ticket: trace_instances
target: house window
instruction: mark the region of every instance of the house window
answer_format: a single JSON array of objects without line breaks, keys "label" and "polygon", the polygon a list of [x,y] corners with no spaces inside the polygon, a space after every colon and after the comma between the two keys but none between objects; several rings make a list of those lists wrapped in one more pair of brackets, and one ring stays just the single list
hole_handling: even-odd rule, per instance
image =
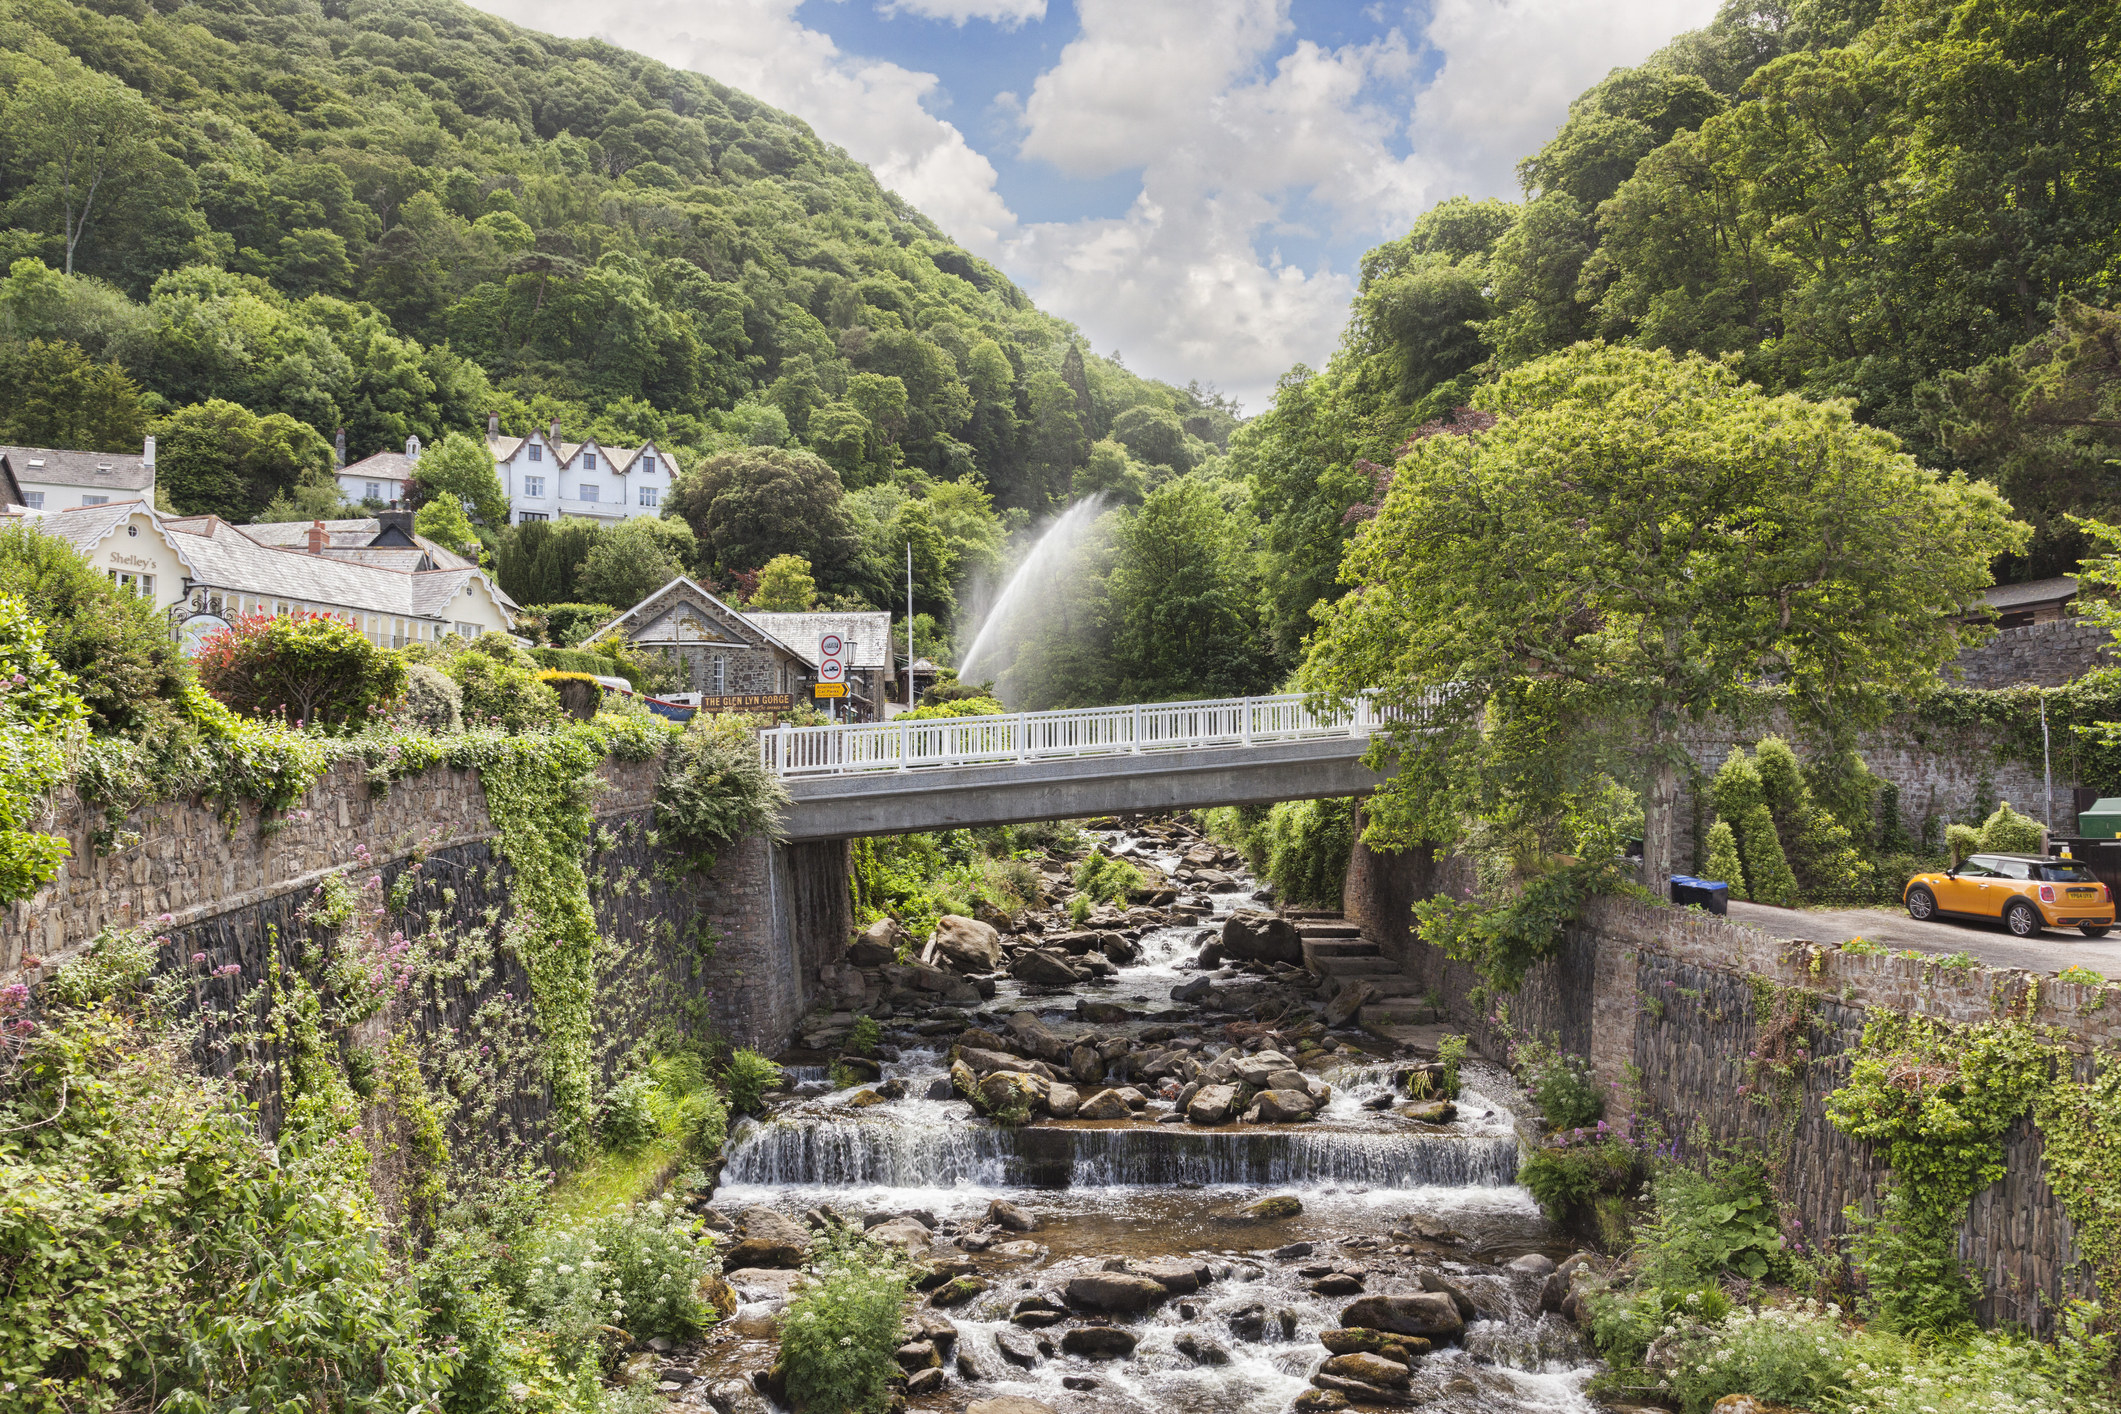
[{"label": "house window", "polygon": [[542,446],[535,444],[528,446],[528,460],[533,463],[542,462]]},{"label": "house window", "polygon": [[371,500],[379,500],[383,499],[381,482],[368,481],[364,483],[364,499]]},{"label": "house window", "polygon": [[712,679],[713,691],[717,696],[727,693],[727,660],[725,656],[718,655],[713,658],[713,668]]},{"label": "house window", "polygon": [[94,495],[83,495],[81,503],[83,507],[101,506],[107,504],[109,500],[108,496]]},{"label": "house window", "polygon": [[585,502],[598,502],[600,498],[600,487],[596,484],[581,484],[578,489],[578,500]]},{"label": "house window", "polygon": [[587,470],[597,469],[597,458],[595,453],[589,453],[585,452],[582,457],[582,469]]},{"label": "house window", "polygon": [[540,476],[526,476],[524,480],[525,496],[540,498],[544,496],[544,478]]},{"label": "house window", "polygon": [[639,487],[638,496],[640,506],[652,508],[659,506],[659,488],[647,486]]},{"label": "house window", "polygon": [[139,574],[116,570],[108,570],[109,578],[120,588],[132,591],[144,597],[153,598],[155,578],[150,574]]},{"label": "house window", "polygon": [[483,630],[481,625],[459,621],[456,625],[456,630],[460,637],[474,639],[482,635]]},{"label": "house window", "polygon": [[518,523],[539,522],[545,522],[549,520],[549,516],[545,513],[529,512],[518,512]]},{"label": "house window", "polygon": [[641,471],[653,475],[657,469],[656,459],[651,453],[641,457]]},{"label": "house window", "polygon": [[25,492],[25,508],[32,510],[41,510],[44,504],[45,492]]}]

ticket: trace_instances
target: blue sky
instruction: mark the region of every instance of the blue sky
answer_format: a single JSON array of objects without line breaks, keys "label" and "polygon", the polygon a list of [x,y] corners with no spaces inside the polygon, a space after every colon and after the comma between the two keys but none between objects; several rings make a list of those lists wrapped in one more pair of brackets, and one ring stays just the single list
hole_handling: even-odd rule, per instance
[{"label": "blue sky", "polygon": [[1290,364],[1324,362],[1339,337],[1361,252],[1403,231],[1420,211],[1455,193],[1515,196],[1514,164],[1554,130],[1571,98],[1615,65],[1638,62],[1676,33],[1708,21],[1712,0],[844,0],[474,0],[539,30],[600,37],[710,75],[802,117],[972,249],[1006,270],[1049,310],[1078,324],[1095,347],[1154,377],[1215,384],[1257,410]]}]

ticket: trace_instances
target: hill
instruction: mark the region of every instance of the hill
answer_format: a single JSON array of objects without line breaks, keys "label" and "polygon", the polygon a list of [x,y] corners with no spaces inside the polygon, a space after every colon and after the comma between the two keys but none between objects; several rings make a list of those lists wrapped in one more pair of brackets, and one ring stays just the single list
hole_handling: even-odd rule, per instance
[{"label": "hill", "polygon": [[[1072,476],[1123,411],[1144,405],[1211,443],[1228,436],[1229,410],[1082,353],[1074,332],[795,118],[714,81],[608,45],[539,35],[449,0],[294,1],[0,0],[0,264],[15,271],[0,288],[0,423],[17,442],[70,433],[114,447],[134,441],[148,417],[215,398],[295,419],[326,438],[344,425],[352,457],[475,427],[492,411],[516,432],[550,420],[624,444],[651,437],[689,459],[744,444],[814,449],[851,487],[921,476],[981,479],[998,507],[1034,515],[1069,496]],[[114,361],[144,397],[136,406],[96,368]],[[83,388],[116,405],[66,420]],[[322,444],[308,443],[280,469],[288,483]]]}]

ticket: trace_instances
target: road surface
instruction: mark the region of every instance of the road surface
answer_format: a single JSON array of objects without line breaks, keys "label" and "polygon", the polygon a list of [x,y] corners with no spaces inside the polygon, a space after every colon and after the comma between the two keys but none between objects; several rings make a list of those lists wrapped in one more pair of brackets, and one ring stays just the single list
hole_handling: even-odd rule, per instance
[{"label": "road surface", "polygon": [[1780,938],[1839,944],[1859,936],[1897,949],[1906,948],[1940,955],[1964,952],[1986,966],[2057,972],[2075,963],[2121,981],[2121,930],[2094,941],[2075,930],[2048,929],[2032,938],[2019,939],[2006,932],[2000,922],[1939,920],[1919,923],[1900,909],[1790,909],[1733,900],[1728,905],[1730,918]]}]

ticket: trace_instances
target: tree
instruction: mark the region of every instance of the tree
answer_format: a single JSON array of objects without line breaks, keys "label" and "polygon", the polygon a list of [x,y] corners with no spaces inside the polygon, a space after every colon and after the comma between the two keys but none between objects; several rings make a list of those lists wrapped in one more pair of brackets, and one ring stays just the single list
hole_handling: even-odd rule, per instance
[{"label": "tree", "polygon": [[[1388,734],[1405,768],[1384,795],[1407,843],[1427,829],[1455,838],[1467,792],[1446,783],[1470,761],[1482,776],[1562,758],[1588,734],[1614,740],[1644,787],[1644,877],[1658,887],[1670,873],[1681,725],[1741,704],[1763,680],[1781,683],[1798,718],[1831,734],[1879,719],[1891,693],[1921,690],[1960,647],[1995,553],[2023,543],[2024,531],[1989,485],[1920,469],[1889,435],[1856,425],[1847,405],[1764,395],[1717,362],[1586,344],[1509,371],[1474,400],[1500,419],[1490,430],[1418,439],[1398,467],[1379,516],[1360,530],[1342,572],[1354,591],[1325,611],[1305,682],[1338,700],[1373,688],[1402,719]],[[1578,716],[1495,743],[1480,730],[1487,704],[1532,690],[1543,696],[1576,695]]]},{"label": "tree", "polygon": [[74,681],[73,690],[87,703],[94,731],[145,734],[152,725],[166,725],[174,719],[176,701],[192,681],[191,670],[171,639],[167,619],[147,597],[119,587],[70,544],[41,532],[31,523],[0,526],[0,594],[19,596],[45,628],[43,648]]},{"label": "tree", "polygon": [[0,345],[0,439],[13,444],[103,452],[139,452],[147,421],[138,388],[116,362],[95,363],[78,345],[61,340],[32,339],[25,343]]},{"label": "tree", "polygon": [[1113,422],[1111,438],[1124,446],[1133,457],[1147,465],[1162,466],[1181,473],[1192,469],[1193,459],[1187,447],[1185,433],[1177,415],[1164,408],[1143,405],[1130,408],[1120,414]]},{"label": "tree", "polygon": [[250,716],[277,718],[324,731],[345,731],[365,722],[380,707],[396,698],[404,691],[406,667],[404,659],[374,644],[351,624],[331,615],[298,611],[287,614],[256,613],[243,616],[205,639],[194,661],[203,687],[232,709]]},{"label": "tree", "polygon": [[417,534],[456,553],[473,558],[478,558],[479,542],[477,533],[458,499],[445,495],[429,501],[415,512],[414,529]]},{"label": "tree", "polygon": [[756,590],[751,601],[751,608],[771,612],[806,612],[815,607],[817,599],[815,582],[811,575],[809,562],[800,556],[783,554],[769,561],[759,572]]},{"label": "tree", "polygon": [[681,518],[695,533],[704,551],[722,572],[754,571],[779,554],[799,554],[833,580],[832,570],[852,560],[859,546],[843,503],[843,488],[833,467],[812,453],[771,448],[753,448],[718,454],[682,475],[672,489],[666,515]]},{"label": "tree", "polygon": [[110,193],[151,156],[154,112],[144,99],[125,85],[74,61],[62,69],[39,68],[21,83],[4,113],[10,138],[34,185],[26,198],[56,209],[64,251],[63,272],[72,275],[77,250]]},{"label": "tree", "polygon": [[636,517],[602,531],[591,547],[578,575],[577,589],[592,601],[630,607],[687,572],[678,545],[693,543],[685,523]]},{"label": "tree", "polygon": [[509,503],[493,460],[484,443],[460,432],[450,432],[434,446],[424,449],[411,477],[416,503],[423,504],[442,495],[455,498],[478,524],[493,530],[508,524]]},{"label": "tree", "polygon": [[1181,478],[1153,492],[1138,510],[1117,522],[1117,554],[1110,583],[1114,657],[1122,700],[1163,700],[1199,696],[1235,696],[1259,690],[1265,683],[1266,657],[1256,621],[1257,587],[1248,571],[1245,525],[1225,508],[1212,486],[1196,478]]},{"label": "tree", "polygon": [[1142,468],[1129,457],[1127,448],[1114,439],[1105,439],[1091,445],[1088,461],[1075,471],[1071,488],[1077,500],[1102,493],[1116,504],[1139,503],[1147,493],[1147,479]]},{"label": "tree", "polygon": [[278,496],[292,493],[307,471],[329,471],[332,450],[312,427],[278,412],[261,417],[233,403],[216,399],[181,409],[155,422],[150,429],[158,440],[158,484],[181,514],[215,514],[239,523],[248,520]]}]

